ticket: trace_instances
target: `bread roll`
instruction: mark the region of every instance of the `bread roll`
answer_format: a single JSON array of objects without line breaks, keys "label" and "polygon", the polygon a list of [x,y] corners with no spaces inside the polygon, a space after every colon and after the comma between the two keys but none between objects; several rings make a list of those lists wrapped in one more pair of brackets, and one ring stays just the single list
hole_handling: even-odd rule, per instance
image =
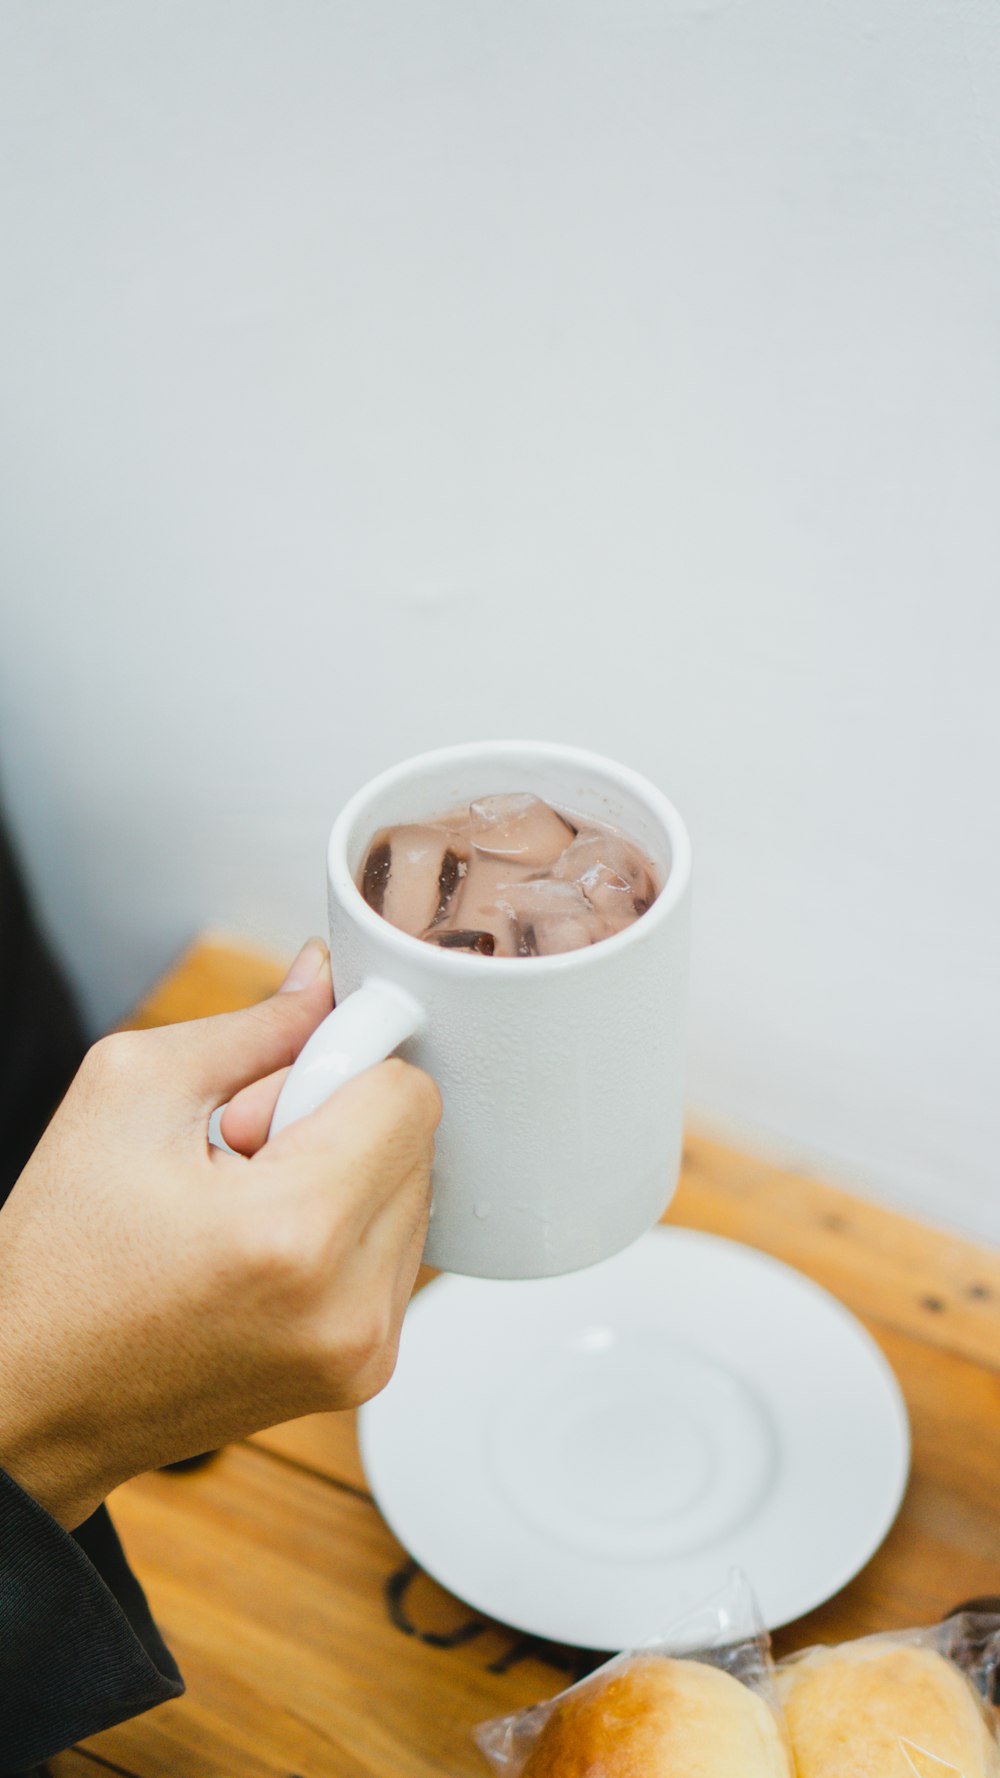
[{"label": "bread roll", "polygon": [[566,1695],[555,1708],[524,1767],[521,1778],[791,1778],[791,1766],[776,1719],[763,1700],[725,1672],[702,1663],[655,1656],[640,1656]]},{"label": "bread roll", "polygon": [[[1000,1778],[1000,1753],[968,1682],[954,1665],[929,1647],[863,1642],[834,1650],[818,1649],[778,1672],[777,1684],[794,1750],[797,1778],[915,1778],[951,1778],[951,1769],[962,1778]],[[900,1748],[900,1738],[913,1745]]]}]

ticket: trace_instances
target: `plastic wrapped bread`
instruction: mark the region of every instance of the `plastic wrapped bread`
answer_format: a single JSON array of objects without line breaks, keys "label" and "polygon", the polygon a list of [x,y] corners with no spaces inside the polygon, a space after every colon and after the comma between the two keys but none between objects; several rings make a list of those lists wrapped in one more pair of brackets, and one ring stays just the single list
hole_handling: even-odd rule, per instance
[{"label": "plastic wrapped bread", "polygon": [[961,1639],[951,1623],[936,1630],[864,1639],[835,1648],[815,1648],[778,1667],[775,1684],[793,1749],[796,1778],[1000,1778],[1000,1756],[989,1709],[974,1685],[984,1675],[963,1667]]},{"label": "plastic wrapped bread", "polygon": [[789,1758],[777,1719],[762,1697],[719,1668],[692,1660],[640,1655],[572,1690],[556,1705],[522,1768],[522,1778],[691,1778],[791,1778]]},{"label": "plastic wrapped bread", "polygon": [[661,1637],[615,1658],[551,1701],[480,1726],[475,1738],[491,1767],[504,1778],[793,1778],[785,1729],[773,1698],[769,1643],[746,1580],[736,1571],[720,1594],[675,1622]]}]

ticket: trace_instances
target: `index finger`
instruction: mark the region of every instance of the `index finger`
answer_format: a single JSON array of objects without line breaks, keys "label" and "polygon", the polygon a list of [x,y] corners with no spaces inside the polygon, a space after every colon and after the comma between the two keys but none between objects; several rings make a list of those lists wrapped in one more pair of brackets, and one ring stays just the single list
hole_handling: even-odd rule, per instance
[{"label": "index finger", "polygon": [[442,1112],[440,1093],[429,1075],[396,1057],[372,1066],[337,1089],[319,1109],[289,1125],[261,1147],[248,1164],[257,1169],[298,1164],[325,1171],[335,1161],[341,1191],[366,1222],[405,1182],[417,1164],[425,1165]]}]

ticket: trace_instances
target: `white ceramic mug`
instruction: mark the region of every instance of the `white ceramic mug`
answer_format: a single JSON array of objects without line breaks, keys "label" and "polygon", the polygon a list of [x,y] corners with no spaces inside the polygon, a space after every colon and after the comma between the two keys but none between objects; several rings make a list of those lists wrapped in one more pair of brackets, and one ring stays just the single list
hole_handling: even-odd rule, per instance
[{"label": "white ceramic mug", "polygon": [[[623,766],[574,747],[517,741],[461,745],[414,758],[376,777],[346,804],[329,836],[328,867],[332,972],[340,1003],[308,1041],[281,1090],[270,1133],[317,1107],[338,1085],[396,1050],[434,1077],[443,1097],[426,1262],[451,1271],[493,1278],[539,1278],[582,1268],[622,1250],[658,1219],[675,1190],[680,1158],[689,925],[690,845],[684,823],[670,802],[650,782]],[[434,947],[398,930],[369,908],[355,882],[370,841],[384,827],[428,818],[487,794],[532,791],[558,808],[619,826],[649,854],[664,885],[649,910],[622,932],[581,950],[533,958],[493,958]]]}]

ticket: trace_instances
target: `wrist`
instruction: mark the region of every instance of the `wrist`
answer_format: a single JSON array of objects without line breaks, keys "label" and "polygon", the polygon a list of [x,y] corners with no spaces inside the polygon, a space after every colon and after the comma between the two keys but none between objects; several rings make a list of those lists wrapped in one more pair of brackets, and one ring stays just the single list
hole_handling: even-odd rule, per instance
[{"label": "wrist", "polygon": [[71,1531],[91,1515],[114,1483],[103,1475],[91,1443],[80,1426],[71,1424],[48,1402],[42,1382],[22,1356],[14,1352],[0,1332],[0,1467],[62,1527]]},{"label": "wrist", "polygon": [[67,1531],[73,1531],[93,1513],[104,1497],[105,1490],[63,1462],[58,1451],[52,1445],[42,1449],[14,1445],[10,1450],[0,1433],[0,1468],[58,1524]]}]

